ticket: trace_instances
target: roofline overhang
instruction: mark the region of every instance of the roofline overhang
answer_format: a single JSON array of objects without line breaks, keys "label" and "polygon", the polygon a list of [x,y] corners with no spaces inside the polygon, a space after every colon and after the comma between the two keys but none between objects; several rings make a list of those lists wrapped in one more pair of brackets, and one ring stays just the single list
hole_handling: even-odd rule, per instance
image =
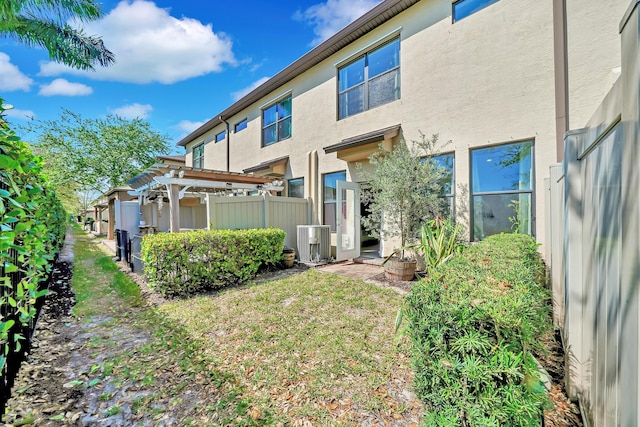
[{"label": "roofline overhang", "polygon": [[110,189],[103,193],[100,197],[108,197],[116,193],[120,192],[124,192],[128,191],[132,189],[131,187],[127,185],[128,186],[119,186],[110,188]]},{"label": "roofline overhang", "polygon": [[305,54],[249,93],[179,141],[176,145],[184,147],[191,142],[217,126],[270,93],[297,77],[356,40],[399,14],[420,1],[421,0],[384,0],[363,15]]},{"label": "roofline overhang", "polygon": [[179,162],[185,162],[186,155],[159,155],[154,158],[157,160],[169,160]]},{"label": "roofline overhang", "polygon": [[401,128],[400,124],[396,125],[374,131],[345,139],[340,142],[323,148],[326,154],[337,152],[378,142],[390,139],[398,135]]},{"label": "roofline overhang", "polygon": [[262,171],[267,170],[276,166],[283,165],[287,163],[289,159],[288,155],[270,161],[266,161],[256,166],[251,167],[243,170],[244,173],[253,173]]}]

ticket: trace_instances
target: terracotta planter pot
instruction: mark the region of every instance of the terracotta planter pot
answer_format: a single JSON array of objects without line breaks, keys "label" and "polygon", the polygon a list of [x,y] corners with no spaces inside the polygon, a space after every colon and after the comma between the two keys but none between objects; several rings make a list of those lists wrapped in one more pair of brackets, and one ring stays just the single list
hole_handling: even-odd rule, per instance
[{"label": "terracotta planter pot", "polygon": [[295,256],[295,251],[287,251],[283,252],[283,260],[286,268],[292,268],[294,264]]},{"label": "terracotta planter pot", "polygon": [[398,281],[410,281],[414,279],[416,270],[417,263],[416,260],[401,260],[398,258],[392,258],[384,264],[385,276],[387,280]]}]

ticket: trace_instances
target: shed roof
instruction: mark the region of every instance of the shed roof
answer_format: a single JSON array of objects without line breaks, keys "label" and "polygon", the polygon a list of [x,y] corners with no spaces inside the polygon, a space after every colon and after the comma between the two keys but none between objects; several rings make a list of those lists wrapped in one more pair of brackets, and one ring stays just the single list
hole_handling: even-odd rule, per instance
[{"label": "shed roof", "polygon": [[285,164],[289,161],[289,155],[281,157],[272,160],[263,162],[258,165],[242,170],[246,173],[249,173],[263,171],[274,167],[275,166]]},{"label": "shed roof", "polygon": [[345,139],[338,143],[329,146],[323,147],[325,153],[330,153],[373,143],[384,141],[387,134],[397,135],[402,125],[396,125],[363,134]]}]

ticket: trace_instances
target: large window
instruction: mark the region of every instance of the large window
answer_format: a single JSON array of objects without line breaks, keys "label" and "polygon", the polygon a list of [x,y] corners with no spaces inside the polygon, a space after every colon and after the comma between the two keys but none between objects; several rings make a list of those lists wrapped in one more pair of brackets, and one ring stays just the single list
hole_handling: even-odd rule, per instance
[{"label": "large window", "polygon": [[526,234],[533,234],[532,216],[533,200],[533,141],[527,141],[486,148],[471,150],[472,196],[472,239],[480,240],[490,235],[505,232],[516,232]]},{"label": "large window", "polygon": [[292,99],[290,96],[264,109],[262,115],[263,130],[262,135],[263,146],[267,146],[291,137],[292,133]]},{"label": "large window", "polygon": [[200,145],[194,147],[193,150],[193,168],[203,168],[204,166],[204,144],[200,144]]},{"label": "large window", "polygon": [[347,65],[338,69],[339,91],[338,95],[339,101],[339,120],[390,102],[400,98],[400,40],[397,38],[360,57]]},{"label": "large window", "polygon": [[340,172],[336,172],[323,175],[323,217],[324,225],[331,225],[331,232],[336,232],[336,214],[337,192],[337,181],[346,181],[346,174],[345,170]]},{"label": "large window", "polygon": [[454,2],[452,6],[453,10],[452,12],[453,22],[458,21],[488,6],[497,2],[499,0],[459,0]]},{"label": "large window", "polygon": [[287,188],[288,194],[287,192],[288,197],[293,197],[304,198],[304,178],[297,178],[288,180]]},{"label": "large window", "polygon": [[435,155],[430,158],[436,167],[440,168],[443,172],[443,176],[440,183],[442,190],[441,198],[442,198],[446,216],[453,216],[455,212],[455,191],[454,168],[454,159],[455,161],[454,153],[446,153],[448,154]]}]

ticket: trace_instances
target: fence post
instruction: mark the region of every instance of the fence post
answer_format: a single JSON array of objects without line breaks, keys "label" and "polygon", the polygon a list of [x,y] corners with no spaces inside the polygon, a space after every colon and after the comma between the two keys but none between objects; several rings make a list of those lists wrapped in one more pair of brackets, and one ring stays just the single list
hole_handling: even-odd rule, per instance
[{"label": "fence post", "polygon": [[262,228],[266,228],[271,226],[271,217],[270,210],[271,204],[270,197],[268,193],[265,193],[262,195],[263,199],[263,217]]},{"label": "fence post", "polygon": [[207,194],[207,229],[210,230],[215,229],[217,228],[214,223],[215,203],[215,198],[216,197],[211,194]]},{"label": "fence post", "polygon": [[567,359],[576,362],[574,369],[567,369],[567,374],[565,379],[567,392],[570,398],[576,399],[579,392],[584,391],[589,359],[591,350],[593,317],[589,311],[589,295],[585,293],[583,277],[582,249],[583,198],[582,189],[581,166],[578,156],[584,133],[579,131],[570,132],[565,136],[564,183],[564,235],[565,273],[563,285],[565,289],[565,312],[564,333],[567,338],[565,345],[569,354]]}]

